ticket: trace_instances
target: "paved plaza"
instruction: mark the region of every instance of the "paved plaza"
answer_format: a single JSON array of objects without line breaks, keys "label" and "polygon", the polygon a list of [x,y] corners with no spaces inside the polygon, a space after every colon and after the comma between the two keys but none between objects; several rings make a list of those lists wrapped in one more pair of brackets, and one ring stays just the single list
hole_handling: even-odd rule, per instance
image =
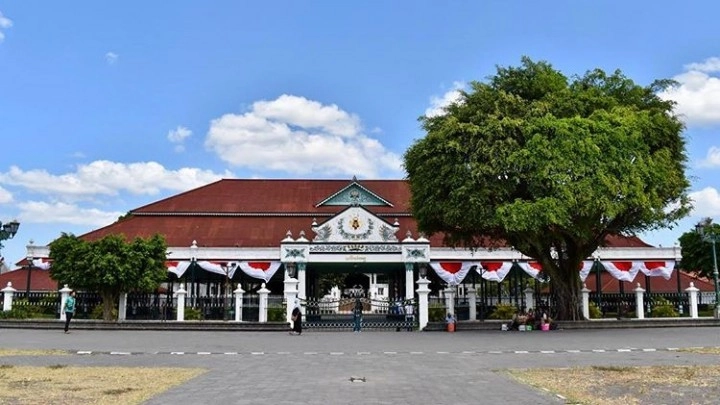
[{"label": "paved plaza", "polygon": [[416,403],[443,404],[514,403],[557,404],[565,402],[549,393],[515,383],[500,371],[509,368],[563,367],[597,365],[627,366],[717,364],[717,356],[679,352],[679,348],[720,346],[720,331],[716,328],[669,328],[665,329],[577,330],[546,332],[382,332],[307,332],[301,336],[264,332],[73,331],[69,336],[55,330],[28,330],[0,329],[0,348],[29,349],[61,349],[71,352],[71,356],[0,357],[0,364],[52,365],[63,364],[106,366],[166,366],[207,368],[208,372],[151,400],[148,404],[198,404],[207,403],[252,404],[266,403],[279,404],[343,404],[360,403],[389,404]]}]

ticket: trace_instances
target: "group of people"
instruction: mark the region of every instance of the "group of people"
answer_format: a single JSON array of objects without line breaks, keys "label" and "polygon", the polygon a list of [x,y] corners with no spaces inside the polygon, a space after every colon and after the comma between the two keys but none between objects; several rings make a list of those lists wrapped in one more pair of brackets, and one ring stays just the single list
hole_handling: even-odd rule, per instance
[{"label": "group of people", "polygon": [[546,312],[539,310],[535,311],[531,308],[526,312],[519,311],[514,314],[511,321],[508,325],[507,330],[518,330],[522,327],[531,329],[542,330],[552,330],[556,329],[556,325]]}]

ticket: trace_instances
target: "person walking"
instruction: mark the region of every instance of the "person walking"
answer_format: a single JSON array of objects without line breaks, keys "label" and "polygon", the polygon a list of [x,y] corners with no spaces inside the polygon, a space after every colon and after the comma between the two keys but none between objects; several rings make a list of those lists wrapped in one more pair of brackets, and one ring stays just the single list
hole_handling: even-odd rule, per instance
[{"label": "person walking", "polygon": [[353,310],[353,319],[354,323],[353,330],[355,332],[361,332],[362,320],[363,304],[359,298],[356,298],[355,304]]},{"label": "person walking", "polygon": [[296,298],[294,302],[294,307],[291,314],[291,318],[293,326],[292,327],[291,335],[300,335],[302,332],[302,314],[300,306],[300,301]]},{"label": "person walking", "polygon": [[75,312],[76,305],[76,301],[75,296],[76,295],[75,291],[71,291],[64,304],[64,308],[62,309],[65,313],[66,318],[65,320],[64,333],[69,334],[69,325],[72,318]]}]

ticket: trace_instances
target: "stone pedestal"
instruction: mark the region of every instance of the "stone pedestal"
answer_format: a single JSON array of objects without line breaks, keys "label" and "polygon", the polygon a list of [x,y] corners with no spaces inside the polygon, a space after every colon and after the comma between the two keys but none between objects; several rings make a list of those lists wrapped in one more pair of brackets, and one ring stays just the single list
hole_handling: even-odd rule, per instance
[{"label": "stone pedestal", "polygon": [[270,291],[266,287],[264,282],[261,287],[258,291],[259,299],[259,322],[263,323],[267,323],[268,307],[268,298]]},{"label": "stone pedestal", "polygon": [[243,300],[245,292],[239,284],[235,291],[234,289],[235,299],[235,322],[241,322],[242,320]]},{"label": "stone pedestal", "polygon": [[126,319],[127,303],[127,293],[122,293],[119,295],[118,308],[118,321],[123,321]]},{"label": "stone pedestal", "polygon": [[62,289],[59,290],[60,294],[61,294],[60,313],[60,320],[66,321],[66,315],[64,309],[66,301],[69,296],[70,292],[73,290],[69,288],[67,284],[65,284]]},{"label": "stone pedestal", "polygon": [[645,319],[644,304],[644,294],[645,290],[641,287],[640,283],[637,283],[637,288],[634,289],[636,296],[636,317],[639,319]]},{"label": "stone pedestal", "polygon": [[298,290],[299,280],[292,278],[286,278],[284,281],[284,293],[286,305],[286,322],[290,323],[295,299],[298,298]]},{"label": "stone pedestal", "polygon": [[452,314],[457,320],[457,314],[456,316],[454,308],[455,298],[455,288],[451,286],[448,286],[444,291],[446,308],[446,312]]},{"label": "stone pedestal", "polygon": [[581,291],[582,295],[582,309],[583,317],[588,320],[590,319],[589,302],[589,294],[591,290],[587,288],[587,284],[583,283],[583,287]]},{"label": "stone pedestal", "polygon": [[174,294],[177,298],[176,312],[177,318],[176,316],[177,321],[184,321],[184,317],[185,301],[187,293],[188,292],[182,287]]},{"label": "stone pedestal", "polygon": [[698,318],[698,296],[699,288],[695,287],[693,282],[691,282],[689,287],[685,290],[689,295],[689,304],[690,308],[689,309],[691,318]]},{"label": "stone pedestal", "polygon": [[468,298],[469,302],[469,318],[472,322],[473,321],[477,319],[477,309],[476,311],[477,303],[477,290],[474,288],[469,288],[467,291]]},{"label": "stone pedestal", "polygon": [[430,290],[428,286],[430,283],[430,281],[423,277],[417,281],[418,287],[416,291],[418,294],[418,313],[419,329],[422,330],[427,326],[429,318],[429,312],[428,297]]},{"label": "stone pedestal", "polygon": [[17,290],[12,287],[12,283],[8,282],[6,287],[1,290],[3,293],[4,298],[3,303],[3,312],[10,311],[12,309],[13,299],[14,294]]}]

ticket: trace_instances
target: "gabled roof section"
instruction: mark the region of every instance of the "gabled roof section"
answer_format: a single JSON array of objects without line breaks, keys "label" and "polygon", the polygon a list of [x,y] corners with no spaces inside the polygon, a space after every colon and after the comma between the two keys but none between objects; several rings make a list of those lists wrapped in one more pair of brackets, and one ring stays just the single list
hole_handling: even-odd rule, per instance
[{"label": "gabled roof section", "polygon": [[313,223],[311,228],[316,235],[313,239],[313,242],[323,242],[340,243],[373,242],[389,243],[398,242],[396,234],[400,228],[400,223],[391,224],[383,219],[375,215],[362,206],[350,206],[325,222],[318,225]]},{"label": "gabled roof section", "polygon": [[355,206],[359,205],[366,206],[383,206],[394,207],[391,203],[368,189],[359,183],[356,177],[353,177],[352,182],[338,191],[323,200],[314,206],[316,207],[325,206]]}]

